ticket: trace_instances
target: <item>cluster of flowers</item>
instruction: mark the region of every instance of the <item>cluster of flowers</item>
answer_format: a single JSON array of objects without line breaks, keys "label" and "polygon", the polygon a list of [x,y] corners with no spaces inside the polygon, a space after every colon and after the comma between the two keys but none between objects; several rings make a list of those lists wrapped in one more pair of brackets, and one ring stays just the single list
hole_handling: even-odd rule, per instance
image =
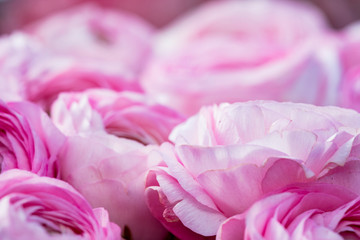
[{"label": "cluster of flowers", "polygon": [[228,1],[211,2],[192,11],[164,29],[157,31],[145,22],[127,13],[100,8],[94,5],[82,5],[51,16],[0,38],[0,239],[135,239],[216,239],[221,240],[244,239],[260,240],[333,239],[360,239],[360,114],[354,110],[360,110],[360,23],[339,31],[331,30],[320,12],[312,6],[282,1]]}]

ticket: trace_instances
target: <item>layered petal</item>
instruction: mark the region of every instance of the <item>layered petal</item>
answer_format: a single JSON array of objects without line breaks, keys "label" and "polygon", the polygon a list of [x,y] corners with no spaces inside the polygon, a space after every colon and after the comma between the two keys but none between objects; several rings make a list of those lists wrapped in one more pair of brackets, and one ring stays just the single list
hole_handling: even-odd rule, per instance
[{"label": "layered petal", "polygon": [[358,215],[359,203],[359,197],[343,188],[334,187],[333,185],[323,184],[307,184],[285,189],[280,193],[275,193],[255,203],[246,213],[232,217],[222,224],[218,233],[217,238],[222,240],[238,238],[245,239],[286,239],[290,240],[301,239],[346,239],[350,236],[350,239],[359,237],[358,227],[359,223]]},{"label": "layered petal", "polygon": [[54,103],[51,114],[55,123],[62,131],[72,135],[83,132],[100,131],[105,131],[113,135],[123,138],[133,139],[144,144],[159,144],[168,140],[168,136],[172,129],[184,120],[182,116],[169,108],[158,104],[149,97],[135,92],[119,92],[103,89],[93,89],[78,93],[63,93]]},{"label": "layered petal", "polygon": [[24,169],[44,176],[55,177],[59,177],[58,156],[60,150],[65,141],[65,137],[55,126],[46,114],[36,105],[26,102],[12,102],[8,103],[0,102],[0,148],[1,172],[14,168]]},{"label": "layered petal", "polygon": [[[341,188],[355,195],[359,192],[357,187],[359,158],[359,134],[360,114],[354,111],[335,107],[317,107],[313,105],[264,101],[244,102],[246,103],[224,104],[204,108],[196,115],[176,127],[169,136],[173,143],[163,143],[153,158],[163,162],[167,165],[155,168],[148,173],[146,190],[147,194],[147,203],[154,215],[161,221],[163,225],[180,237],[184,234],[208,236],[214,236],[222,223],[229,222],[226,228],[243,234],[244,230],[238,229],[235,225],[248,226],[241,218],[231,219],[235,216],[242,216],[259,200],[272,193],[296,184],[326,183],[330,188]],[[274,230],[270,230],[268,239],[290,239],[286,231]],[[226,230],[218,230],[227,236]],[[280,224],[272,221],[275,226]]]},{"label": "layered petal", "polygon": [[92,209],[83,196],[78,193],[75,189],[65,182],[56,179],[45,177],[40,177],[27,171],[21,170],[10,170],[0,176],[0,191],[1,225],[0,229],[1,235],[4,239],[23,239],[27,238],[42,239],[104,239],[113,240],[120,239],[120,230],[118,226],[110,222],[107,211],[102,208]]}]

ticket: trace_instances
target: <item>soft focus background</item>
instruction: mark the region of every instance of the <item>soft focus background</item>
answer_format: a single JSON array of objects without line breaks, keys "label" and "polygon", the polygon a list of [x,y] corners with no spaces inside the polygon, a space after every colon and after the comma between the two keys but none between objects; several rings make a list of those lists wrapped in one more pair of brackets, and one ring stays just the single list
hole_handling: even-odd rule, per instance
[{"label": "soft focus background", "polygon": [[[148,21],[158,27],[162,27],[176,18],[185,12],[204,2],[213,0],[59,0],[55,1],[43,0],[0,0],[0,33],[5,33],[21,27],[23,25],[55,12],[77,4],[90,1],[95,2],[103,6],[127,11],[135,13]],[[360,0],[301,0],[304,1],[309,1],[320,7],[328,18],[333,27],[339,29],[360,18]],[[295,1],[302,1],[300,0],[292,0]]]},{"label": "soft focus background", "polygon": [[[121,227],[123,239],[132,240],[173,239],[208,239],[233,240],[244,234],[246,239],[259,239],[260,233],[271,236],[262,239],[278,239],[286,234],[293,239],[320,239],[319,235],[360,238],[360,90],[360,21],[350,27],[346,27],[360,18],[360,0],[0,0],[0,214],[0,238],[4,239],[2,222],[12,231],[7,239],[14,239],[20,228],[32,228],[28,223],[36,220],[41,231],[50,235],[71,233],[95,239],[119,240]],[[39,207],[19,198],[24,204],[24,214],[29,212],[33,217],[22,217],[24,225],[8,223],[18,202],[5,205],[3,171],[18,168],[67,182],[76,190],[80,200],[75,204],[58,201],[67,208],[50,208],[50,215],[32,214],[31,209],[42,211],[48,203],[39,197]],[[68,220],[67,214],[75,207],[90,213],[89,217],[75,211],[73,215],[84,221]],[[279,196],[280,202],[273,207],[268,204],[267,196]],[[49,203],[55,195],[70,195],[65,191],[57,189],[50,191]],[[314,196],[297,200],[297,192]],[[281,193],[295,196],[292,204]],[[97,207],[105,208],[109,213],[95,213]],[[320,11],[310,6],[295,3],[312,2]],[[100,7],[89,4],[71,9],[86,2],[97,3]],[[118,224],[120,228],[111,228],[109,221]],[[315,233],[313,238],[308,237],[308,228]],[[334,105],[357,110],[344,109],[325,105]],[[8,177],[14,181],[20,177],[15,175]],[[140,19],[124,12],[133,13],[146,21]],[[107,233],[115,238],[101,237]],[[35,236],[36,231],[30,238],[43,239]],[[68,227],[64,222],[75,223]],[[88,222],[96,224],[87,228]],[[247,238],[248,233],[256,238]]]}]

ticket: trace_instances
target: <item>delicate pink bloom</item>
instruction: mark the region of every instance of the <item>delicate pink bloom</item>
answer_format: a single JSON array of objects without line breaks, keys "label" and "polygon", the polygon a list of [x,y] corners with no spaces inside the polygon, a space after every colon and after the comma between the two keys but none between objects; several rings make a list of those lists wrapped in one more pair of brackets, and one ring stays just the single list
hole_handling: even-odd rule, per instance
[{"label": "delicate pink bloom", "polygon": [[52,118],[57,126],[66,134],[77,134],[82,132],[101,131],[105,131],[113,135],[123,138],[133,139],[144,144],[160,144],[168,140],[168,135],[173,128],[184,120],[181,116],[174,111],[155,102],[150,98],[138,93],[132,92],[117,92],[105,89],[94,89],[79,93],[62,93],[52,106]]},{"label": "delicate pink bloom", "polygon": [[90,203],[94,207],[104,207],[109,211],[110,219],[119,225],[124,230],[122,235],[128,239],[165,239],[167,232],[155,218],[151,214],[147,207],[144,197],[145,185],[145,174],[150,167],[156,166],[161,163],[156,159],[152,160],[147,158],[149,152],[154,151],[152,146],[145,147],[141,144],[135,141],[117,137],[106,133],[90,133],[69,137],[60,160],[61,178],[68,182],[78,190]]},{"label": "delicate pink bloom", "polygon": [[52,109],[52,117],[57,126],[70,137],[64,147],[60,161],[61,178],[71,184],[83,194],[94,207],[102,206],[109,210],[111,220],[119,224],[124,231],[123,234],[134,239],[162,239],[166,236],[167,232],[162,226],[151,214],[146,205],[144,196],[145,186],[145,175],[149,168],[156,166],[163,163],[157,159],[147,159],[148,154],[157,146],[149,144],[159,144],[168,140],[169,131],[184,119],[173,111],[154,102],[140,94],[132,92],[124,92],[120,93],[102,89],[94,89],[79,93],[63,93],[54,103]]},{"label": "delicate pink bloom", "polygon": [[359,228],[360,224],[359,213],[360,215],[360,198],[359,196],[344,189],[325,184],[314,184],[309,186],[294,187],[284,190],[284,192],[271,195],[257,202],[244,214],[233,216],[223,223],[220,228],[217,237],[218,240],[230,240],[234,239],[255,240],[272,240],[276,239],[287,240],[307,239],[309,240],[330,239],[334,240],[351,239],[358,239],[360,236]]},{"label": "delicate pink bloom", "polygon": [[232,102],[261,99],[270,100],[304,102],[316,104],[335,104],[337,85],[339,79],[340,69],[335,48],[335,39],[328,30],[323,17],[320,12],[310,6],[281,1],[216,1],[205,5],[183,17],[158,34],[154,48],[154,56],[142,78],[144,88],[151,94],[158,98],[161,103],[169,105],[183,113],[190,114],[197,112],[201,106],[215,103]]},{"label": "delicate pink bloom", "polygon": [[37,106],[33,104],[25,102],[14,102],[8,103],[0,102],[0,164],[1,162],[0,171],[2,172],[10,169],[17,168],[27,170],[45,176],[56,177],[59,175],[58,162],[57,163],[59,151],[65,141],[65,137],[54,125],[45,113]]},{"label": "delicate pink bloom", "polygon": [[138,76],[144,65],[150,52],[151,30],[147,25],[136,18],[125,14],[113,12],[109,10],[103,10],[92,5],[84,5],[53,16],[28,28],[29,35],[17,33],[0,38],[0,86],[0,95],[8,100],[26,99],[40,104],[48,109],[59,93],[66,91],[82,91],[89,88],[106,88],[118,91],[127,90],[141,91],[138,81]]},{"label": "delicate pink bloom", "polygon": [[126,74],[130,77],[136,77],[142,69],[150,53],[150,45],[152,38],[153,31],[150,25],[136,16],[129,13],[102,8],[94,4],[84,4],[52,15],[47,18],[29,26],[25,30],[32,35],[40,39],[46,47],[58,53],[72,56],[79,61],[92,62],[103,65],[97,67],[114,71],[120,71]]},{"label": "delicate pink bloom", "polygon": [[172,232],[181,239],[192,239],[195,233],[205,236],[215,235],[221,223],[231,216],[242,213],[265,194],[294,183],[319,181],[343,186],[356,193],[360,193],[355,183],[360,180],[359,141],[360,114],[354,111],[335,107],[317,107],[312,105],[263,101],[228,104],[204,108],[197,114],[175,128],[169,137],[175,144],[164,143],[158,153],[154,153],[152,157],[164,161],[168,167],[159,167],[150,171],[147,177],[147,199],[151,212]]},{"label": "delicate pink bloom", "polygon": [[120,240],[120,229],[116,224],[109,222],[108,213],[102,208],[92,209],[88,202],[75,189],[65,182],[56,179],[45,177],[40,177],[27,171],[19,170],[10,170],[0,176],[0,234],[2,239],[16,240],[27,239],[54,239],[58,240],[62,239],[111,240]]}]

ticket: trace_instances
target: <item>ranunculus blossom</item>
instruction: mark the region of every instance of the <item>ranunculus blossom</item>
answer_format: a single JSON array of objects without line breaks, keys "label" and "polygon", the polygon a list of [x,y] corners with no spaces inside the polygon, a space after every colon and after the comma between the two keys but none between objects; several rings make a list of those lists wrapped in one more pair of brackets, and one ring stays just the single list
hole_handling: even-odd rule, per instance
[{"label": "ranunculus blossom", "polygon": [[163,227],[151,214],[146,205],[144,196],[145,186],[145,174],[149,168],[161,164],[157,159],[151,160],[147,159],[148,153],[154,150],[152,146],[144,147],[142,144],[135,141],[117,137],[106,133],[89,133],[69,137],[60,160],[61,179],[67,181],[79,191],[90,203],[94,207],[103,207],[108,210],[111,221],[117,223],[122,228],[125,239],[142,239],[146,240],[159,239],[165,239],[167,232]]},{"label": "ranunculus blossom", "polygon": [[55,123],[69,138],[63,149],[60,160],[61,178],[71,184],[85,196],[94,207],[104,207],[109,210],[111,220],[120,225],[123,230],[123,237],[137,239],[164,239],[168,232],[162,226],[151,214],[147,207],[144,196],[145,186],[145,175],[148,169],[163,163],[157,159],[147,159],[148,154],[155,149],[156,145],[168,140],[169,133],[176,125],[183,121],[182,117],[172,110],[158,104],[143,95],[132,92],[117,92],[101,89],[94,89],[79,93],[64,93],[53,103],[51,114]]},{"label": "ranunculus blossom", "polygon": [[358,239],[360,235],[359,229],[360,223],[359,215],[360,211],[360,197],[354,193],[350,192],[345,189],[325,184],[314,184],[307,186],[297,186],[286,189],[282,192],[271,195],[257,202],[244,214],[234,216],[225,221],[220,228],[217,236],[217,240],[230,240],[234,239],[255,240],[271,240],[278,239],[287,240],[306,239],[310,240],[327,239],[337,240],[348,239]]},{"label": "ranunculus blossom", "polygon": [[102,9],[91,5],[85,5],[57,14],[27,28],[28,34],[20,33],[15,33],[8,36],[3,36],[0,41],[0,86],[1,96],[7,100],[26,99],[37,103],[48,109],[59,93],[66,91],[82,91],[89,88],[106,88],[118,91],[126,90],[141,91],[138,79],[140,73],[150,53],[150,46],[152,31],[150,27],[134,16]]},{"label": "ranunculus blossom", "polygon": [[20,101],[25,99],[24,81],[20,80],[23,79],[23,72],[27,70],[27,63],[35,51],[37,51],[38,47],[36,43],[32,41],[24,35],[20,33],[14,33],[10,36],[4,36],[0,37],[0,99],[7,101]]},{"label": "ranunculus blossom", "polygon": [[109,222],[108,212],[102,208],[92,209],[88,202],[75,189],[65,182],[60,180],[46,177],[41,177],[27,171],[21,170],[10,170],[0,176],[0,230],[1,238],[10,240],[35,239],[43,240],[47,239],[60,240],[76,239],[97,240],[101,239],[106,240],[120,240],[120,229],[116,224]]},{"label": "ranunculus blossom", "polygon": [[135,77],[140,73],[150,54],[153,31],[152,27],[148,23],[129,13],[108,9],[104,9],[94,4],[84,4],[52,15],[25,28],[26,32],[40,39],[46,47],[58,53],[73,56],[79,61],[92,62],[95,64],[101,63],[101,68],[107,69],[115,72],[121,70],[130,77]]},{"label": "ranunculus blossom", "polygon": [[117,92],[105,89],[93,89],[78,93],[62,93],[59,97],[53,104],[51,113],[53,121],[63,132],[69,135],[77,134],[82,132],[101,131],[105,131],[113,135],[123,138],[133,139],[144,144],[160,144],[168,140],[168,136],[170,132],[174,127],[182,122],[184,118],[174,111],[153,101],[151,98],[139,93],[133,92]]},{"label": "ranunculus blossom", "polygon": [[55,126],[46,114],[37,106],[31,103],[25,102],[12,102],[8,103],[0,102],[0,173],[10,169],[17,168],[27,170],[37,174],[52,177],[59,177],[58,158],[59,151],[65,141],[65,137]]},{"label": "ranunculus blossom", "polygon": [[310,6],[283,1],[217,1],[204,5],[178,20],[159,33],[155,41],[153,57],[142,77],[142,82],[146,91],[158,98],[160,102],[189,115],[197,112],[201,106],[224,102],[234,102],[259,99],[268,100],[303,102],[322,105],[335,103],[340,71],[339,63],[335,46],[337,42],[332,33],[328,30],[324,19],[320,12]]},{"label": "ranunculus blossom", "polygon": [[167,166],[152,169],[147,176],[147,187],[146,192],[148,204],[153,214],[172,232],[181,239],[193,239],[195,233],[204,236],[214,236],[222,222],[228,218],[244,212],[255,202],[266,194],[294,183],[321,182],[341,186],[357,194],[360,193],[355,183],[359,181],[359,140],[360,114],[352,110],[330,107],[318,107],[314,105],[265,101],[255,101],[246,103],[226,104],[203,108],[199,113],[176,127],[170,135],[170,139],[174,144],[164,143],[158,152],[154,152],[150,158],[163,160]]}]

